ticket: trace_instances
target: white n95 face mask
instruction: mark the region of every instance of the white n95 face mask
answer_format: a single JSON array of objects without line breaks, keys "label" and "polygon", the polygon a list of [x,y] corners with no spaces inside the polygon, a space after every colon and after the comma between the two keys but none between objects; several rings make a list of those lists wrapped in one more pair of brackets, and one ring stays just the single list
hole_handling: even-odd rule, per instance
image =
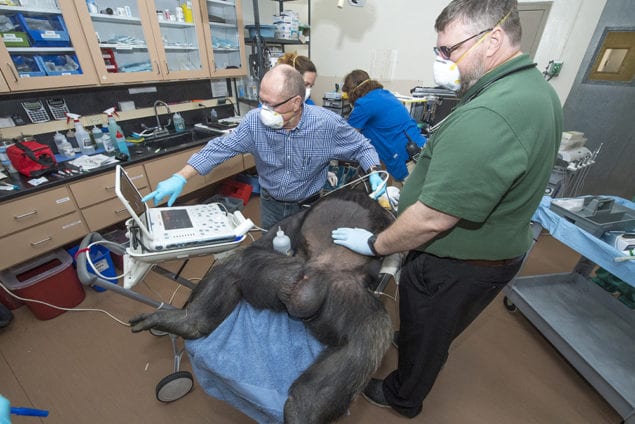
[{"label": "white n95 face mask", "polygon": [[456,63],[448,59],[444,59],[440,56],[436,56],[433,66],[433,71],[435,83],[439,86],[455,91],[459,91],[461,87],[460,71]]},{"label": "white n95 face mask", "polygon": [[284,124],[284,120],[281,114],[272,110],[267,107],[263,105],[260,110],[259,115],[261,122],[266,126],[273,129],[281,129]]},{"label": "white n95 face mask", "polygon": [[304,99],[305,101],[310,97],[311,93],[311,89],[312,88],[308,87],[306,88],[305,89],[305,97]]}]

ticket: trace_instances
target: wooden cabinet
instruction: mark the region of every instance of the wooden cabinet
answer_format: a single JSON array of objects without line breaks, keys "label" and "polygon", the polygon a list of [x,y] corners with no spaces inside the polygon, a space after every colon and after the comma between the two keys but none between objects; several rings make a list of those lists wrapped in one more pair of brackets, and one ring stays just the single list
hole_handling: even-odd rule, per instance
[{"label": "wooden cabinet", "polygon": [[[171,80],[190,78],[205,78],[210,76],[209,63],[207,57],[204,27],[200,7],[193,7],[191,13],[185,14],[175,0],[109,0],[107,9],[90,11],[86,0],[74,0],[101,84]],[[109,8],[112,14],[106,13]]]},{"label": "wooden cabinet", "polygon": [[[89,178],[84,179],[76,183],[70,184],[70,189],[80,209],[116,197],[115,188],[115,173],[112,172]],[[137,165],[126,169],[130,177],[138,188],[142,188],[147,186],[147,181],[143,165]]]},{"label": "wooden cabinet", "polygon": [[97,84],[96,74],[74,5],[73,0],[50,0],[40,2],[41,7],[0,6],[0,18],[8,27],[13,26],[12,30],[2,34],[4,43],[0,43],[0,68],[11,91],[45,89],[55,87],[67,87]]},{"label": "wooden cabinet", "polygon": [[202,0],[199,2],[204,25],[204,30],[208,47],[212,54],[208,55],[213,77],[225,77],[246,75],[247,71],[245,56],[245,45],[243,35],[243,15],[240,0]]},{"label": "wooden cabinet", "polygon": [[[163,158],[151,161],[145,163],[145,169],[150,186],[153,190],[157,187],[158,183],[168,178],[175,173],[182,169],[191,155],[199,151],[202,147],[199,146],[177,153],[170,155],[169,158]],[[198,175],[188,180],[181,194],[182,195],[187,194],[204,187],[207,183],[204,176]],[[167,198],[163,201],[167,202]]]},{"label": "wooden cabinet", "polygon": [[76,205],[66,186],[49,190],[10,202],[0,204],[0,215],[4,217],[0,222],[0,244],[3,248],[3,252],[0,256],[0,270],[29,259],[80,238],[87,233],[88,229],[81,214],[76,209]]},{"label": "wooden cabinet", "polygon": [[[96,231],[114,224],[130,217],[130,215],[117,197],[115,191],[115,175],[111,172],[94,177],[85,179],[76,183],[70,184],[70,189],[90,231]],[[148,183],[143,165],[137,165],[125,169],[135,185],[145,196],[149,191]]]},{"label": "wooden cabinet", "polygon": [[[0,244],[3,248],[0,258],[0,269],[4,269],[80,239],[91,231],[97,231],[128,219],[130,216],[115,193],[115,178],[114,170],[100,175],[85,177],[79,181],[8,201],[0,204]],[[126,167],[126,171],[139,191],[144,195],[156,188],[157,184],[182,168],[192,154],[199,151],[201,146],[196,147],[142,163]],[[245,170],[244,155],[239,155],[222,163],[206,176],[197,176],[189,180],[181,194],[186,194],[210,185]]]},{"label": "wooden cabinet", "polygon": [[0,214],[3,218],[0,222],[0,237],[43,223],[49,220],[75,211],[76,207],[75,203],[69,191],[66,187],[60,187],[51,190],[45,191],[36,195],[20,198],[12,202],[0,204]]}]

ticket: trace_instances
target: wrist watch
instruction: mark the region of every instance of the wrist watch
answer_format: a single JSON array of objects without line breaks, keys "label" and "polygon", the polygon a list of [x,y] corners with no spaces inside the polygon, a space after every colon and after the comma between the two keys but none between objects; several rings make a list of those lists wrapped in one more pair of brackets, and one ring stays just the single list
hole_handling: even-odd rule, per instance
[{"label": "wrist watch", "polygon": [[377,165],[374,165],[370,167],[367,172],[369,174],[375,171],[379,171],[380,169],[381,168]]},{"label": "wrist watch", "polygon": [[374,234],[370,237],[369,237],[367,242],[370,250],[371,251],[373,255],[378,257],[382,255],[379,255],[374,246],[377,238]]}]

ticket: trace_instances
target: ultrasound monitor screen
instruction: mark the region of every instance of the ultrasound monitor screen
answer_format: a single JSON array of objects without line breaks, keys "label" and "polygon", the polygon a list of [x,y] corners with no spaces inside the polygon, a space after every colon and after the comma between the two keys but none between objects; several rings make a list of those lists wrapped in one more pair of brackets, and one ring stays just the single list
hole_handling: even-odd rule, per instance
[{"label": "ultrasound monitor screen", "polygon": [[132,182],[128,177],[122,168],[120,168],[120,187],[121,193],[124,197],[130,204],[131,207],[137,216],[142,216],[145,212],[145,206],[141,199],[142,199],[138,191]]},{"label": "ultrasound monitor screen", "polygon": [[192,228],[193,226],[187,211],[183,209],[179,209],[171,210],[162,210],[161,214],[165,230],[172,230],[179,229]]}]

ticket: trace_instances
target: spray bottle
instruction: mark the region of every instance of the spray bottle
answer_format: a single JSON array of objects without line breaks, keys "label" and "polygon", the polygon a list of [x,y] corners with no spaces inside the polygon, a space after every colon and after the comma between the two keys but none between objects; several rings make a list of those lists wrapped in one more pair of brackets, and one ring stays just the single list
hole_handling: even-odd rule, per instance
[{"label": "spray bottle", "polygon": [[115,134],[116,145],[119,151],[124,154],[128,156],[129,159],[130,157],[130,153],[127,146],[125,138],[120,130],[117,130]]},{"label": "spray bottle", "polygon": [[273,240],[273,249],[285,255],[289,256],[292,255],[290,238],[285,234],[283,230],[279,226],[276,236]]},{"label": "spray bottle", "polygon": [[75,136],[78,144],[82,153],[87,155],[95,153],[96,147],[89,134],[83,127],[79,121],[80,115],[70,113],[66,113],[68,123],[72,119],[74,123],[75,127]]},{"label": "spray bottle", "polygon": [[115,111],[115,107],[112,107],[102,112],[107,114],[107,125],[109,134],[114,142],[116,138],[116,134],[118,130],[123,134],[121,127],[117,123],[114,117],[115,115],[118,116],[117,112]]}]

